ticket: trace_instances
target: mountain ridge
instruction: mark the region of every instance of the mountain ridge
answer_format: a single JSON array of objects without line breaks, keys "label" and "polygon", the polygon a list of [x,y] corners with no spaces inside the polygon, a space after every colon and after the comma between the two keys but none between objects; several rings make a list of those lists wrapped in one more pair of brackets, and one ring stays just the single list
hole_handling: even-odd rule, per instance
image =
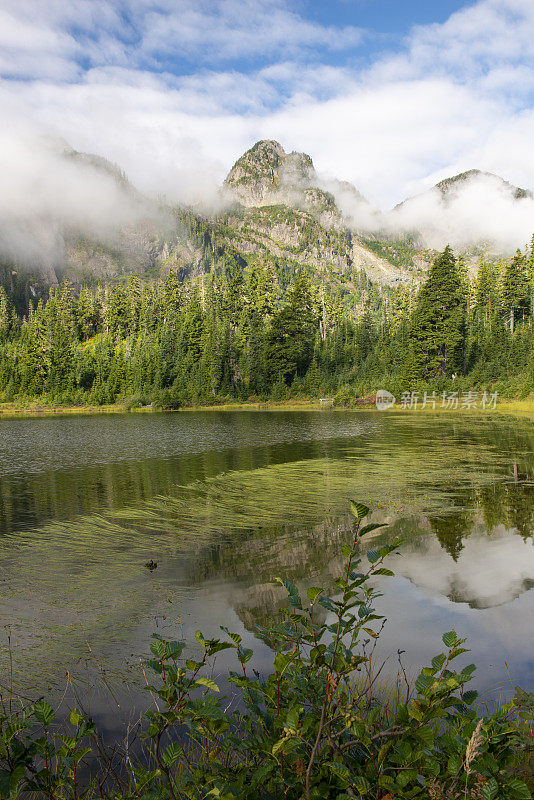
[{"label": "mountain ridge", "polygon": [[[289,275],[304,267],[331,281],[350,287],[354,274],[362,270],[371,281],[389,286],[421,281],[434,253],[425,243],[421,231],[406,225],[396,233],[390,219],[401,217],[429,194],[445,205],[452,203],[459,189],[481,180],[491,181],[518,203],[534,198],[533,194],[489,173],[474,169],[443,180],[426,192],[397,204],[390,218],[373,207],[357,188],[346,181],[322,179],[317,173],[310,155],[294,151],[287,153],[279,142],[267,139],[256,142],[238,158],[229,171],[220,190],[221,207],[217,213],[199,213],[198,209],[158,202],[138,191],[119,167],[100,156],[78,152],[64,143],[56,146],[58,163],[80,171],[81,178],[111,191],[113,203],[109,219],[84,227],[84,219],[55,217],[52,212],[22,219],[0,220],[0,266],[4,285],[20,272],[28,275],[44,289],[67,279],[75,285],[121,280],[131,272],[146,280],[174,269],[184,281],[232,264],[231,269],[246,269],[251,262],[269,262],[276,271]],[[32,259],[15,258],[7,245],[11,240],[26,242]],[[120,221],[113,224],[113,212]]]}]

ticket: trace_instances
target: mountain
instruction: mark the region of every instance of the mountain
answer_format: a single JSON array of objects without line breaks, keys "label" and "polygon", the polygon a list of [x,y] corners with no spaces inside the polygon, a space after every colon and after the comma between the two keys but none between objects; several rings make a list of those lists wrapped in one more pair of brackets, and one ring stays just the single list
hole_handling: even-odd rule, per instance
[{"label": "mountain", "polygon": [[[374,282],[393,285],[411,277],[391,261],[375,253],[350,225],[338,206],[333,193],[326,190],[316,173],[311,159],[307,154],[294,152],[287,154],[278,142],[270,140],[259,141],[235,163],[224,182],[224,195],[233,201],[231,210],[223,216],[224,224],[232,230],[231,239],[237,250],[247,257],[283,259],[299,265],[305,264],[313,270],[344,278],[348,284],[353,271],[363,270]],[[329,186],[334,189],[351,190],[360,203],[366,203],[365,198],[350,184],[332,181]]]},{"label": "mountain", "polygon": [[508,195],[512,200],[521,200],[527,198],[534,199],[534,194],[528,190],[517,187],[494,174],[476,169],[472,169],[467,171],[445,179],[437,183],[434,188],[440,192],[444,200],[448,200],[464,187],[478,180],[488,181],[496,190],[501,191]]},{"label": "mountain", "polygon": [[[25,294],[20,304],[31,294],[45,293],[47,287],[68,279],[74,285],[118,280],[132,272],[147,280],[175,269],[182,280],[221,269],[245,269],[250,261],[269,260],[284,285],[302,264],[350,292],[361,271],[378,283],[392,285],[411,279],[411,274],[358,236],[337,205],[335,197],[320,182],[310,157],[303,153],[286,153],[278,142],[267,140],[258,142],[235,163],[221,187],[222,213],[203,215],[195,209],[158,202],[139,193],[117,166],[98,156],[78,152],[63,144],[53,143],[54,169],[60,173],[66,169],[65,192],[72,191],[72,204],[34,209],[26,214],[0,220],[0,280],[13,293]],[[367,201],[349,184],[333,181],[328,186],[363,203]]]},{"label": "mountain", "polygon": [[[147,280],[175,269],[182,281],[222,270],[229,274],[258,262],[270,263],[281,285],[288,285],[295,271],[305,265],[321,281],[327,281],[347,292],[353,292],[362,274],[377,284],[393,286],[422,279],[436,249],[440,248],[444,237],[453,244],[456,230],[467,228],[458,246],[465,248],[473,223],[465,209],[476,209],[493,196],[512,204],[531,203],[534,195],[491,174],[474,169],[442,181],[428,191],[404,201],[388,214],[381,213],[349,182],[319,177],[308,154],[297,152],[286,153],[280,142],[262,139],[245,152],[231,168],[220,190],[220,212],[199,213],[199,209],[159,202],[138,192],[118,167],[100,156],[78,152],[62,142],[46,142],[43,161],[48,167],[29,187],[52,181],[47,194],[43,189],[34,203],[34,197],[23,197],[19,208],[0,215],[0,281],[21,304],[65,279],[77,285],[120,280],[132,272]],[[471,245],[484,238],[473,234]]]},{"label": "mountain", "polygon": [[316,186],[318,182],[311,158],[304,153],[292,152],[287,154],[279,143],[273,140],[263,140],[258,142],[241,156],[231,169],[224,182],[224,187],[229,190],[230,194],[245,206],[250,207],[277,203],[290,203],[303,194],[308,187]]},{"label": "mountain", "polygon": [[425,201],[433,197],[439,198],[442,203],[447,205],[454,201],[465,190],[477,185],[484,185],[490,192],[501,193],[509,199],[515,201],[526,199],[534,199],[534,195],[531,191],[520,188],[492,173],[476,169],[472,169],[442,180],[429,189],[405,200],[395,206],[395,210],[400,210],[416,202]]}]

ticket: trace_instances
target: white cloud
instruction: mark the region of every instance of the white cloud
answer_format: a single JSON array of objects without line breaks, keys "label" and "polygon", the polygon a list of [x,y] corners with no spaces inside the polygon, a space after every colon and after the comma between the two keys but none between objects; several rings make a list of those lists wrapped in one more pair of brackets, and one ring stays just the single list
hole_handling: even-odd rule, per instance
[{"label": "white cloud", "polygon": [[0,132],[0,167],[3,190],[0,194],[0,236],[3,254],[29,263],[33,260],[51,265],[62,261],[63,229],[112,243],[117,228],[154,217],[144,200],[122,186],[113,175],[76,156],[58,140],[43,138],[26,125],[19,124],[9,130],[5,129]]},{"label": "white cloud", "polygon": [[230,59],[240,59],[278,53],[291,54],[307,48],[322,48],[341,50],[359,45],[364,32],[354,27],[324,26],[304,19],[278,0],[265,0],[261,4],[256,0],[226,0],[222,2],[198,2],[194,0],[181,0],[177,3],[158,4],[161,8],[146,12],[142,19],[143,34],[141,48],[143,53],[152,55],[158,62],[163,56],[178,55],[199,58],[208,63],[215,63]]},{"label": "white cloud", "polygon": [[[360,72],[348,66],[363,35],[358,29],[319,25],[300,16],[288,0],[136,0],[125,5],[118,0],[48,0],[4,0],[2,13],[11,21],[0,35],[0,65],[11,65],[11,76],[33,75],[33,80],[0,82],[0,107],[5,118],[26,117],[39,129],[61,136],[78,149],[98,153],[118,163],[143,191],[166,194],[170,199],[187,200],[211,192],[238,156],[258,138],[277,138],[285,148],[310,152],[321,175],[350,180],[373,201],[385,208],[429,186],[436,176],[442,177],[474,167],[496,173],[521,186],[534,187],[534,161],[531,156],[534,122],[531,98],[534,91],[534,7],[531,0],[483,0],[452,15],[446,23],[414,28],[400,53],[386,55],[368,69]],[[524,214],[517,220],[506,214],[506,240],[521,245],[531,217]],[[328,52],[346,50],[347,65],[329,64]],[[498,202],[481,226],[490,229],[499,210]],[[258,65],[252,70],[240,66],[240,56]],[[175,69],[179,55],[190,62]],[[472,208],[466,207],[466,221],[473,222]]]},{"label": "white cloud", "polygon": [[465,538],[460,554],[456,561],[444,550],[434,536],[425,536],[418,543],[417,549],[410,551],[406,549],[398,556],[392,556],[390,565],[395,574],[409,578],[416,585],[429,591],[436,596],[454,597],[457,602],[469,603],[482,607],[488,607],[507,604],[527,590],[534,578],[534,548],[532,540],[525,541],[514,529],[507,529],[501,525],[489,533],[475,533]]}]

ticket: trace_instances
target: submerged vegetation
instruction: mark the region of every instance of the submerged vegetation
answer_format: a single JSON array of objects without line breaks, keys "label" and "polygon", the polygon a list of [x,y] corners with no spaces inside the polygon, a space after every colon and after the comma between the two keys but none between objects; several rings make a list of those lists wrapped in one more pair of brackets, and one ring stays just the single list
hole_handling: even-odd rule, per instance
[{"label": "submerged vegetation", "polygon": [[[364,562],[362,539],[384,525],[361,523],[370,509],[352,502],[354,521],[351,544],[343,547],[345,566],[332,595],[322,587],[309,587],[304,600],[295,585],[281,579],[289,598],[282,619],[257,630],[257,635],[273,652],[272,672],[263,676],[253,669],[253,650],[243,647],[241,637],[222,626],[223,638],[206,639],[198,630],[196,649],[186,657],[186,643],[154,635],[146,668],[154,676],[147,687],[155,703],[141,721],[138,732],[146,747],[138,757],[130,751],[128,730],[124,732],[124,747],[109,752],[90,718],[74,709],[59,729],[51,706],[43,698],[34,703],[5,696],[0,714],[0,797],[13,798],[34,794],[55,800],[71,798],[192,798],[322,800],[427,798],[525,800],[532,796],[521,775],[531,751],[532,697],[518,690],[514,699],[489,712],[474,690],[467,689],[476,667],[472,664],[457,668],[452,665],[468,651],[454,630],[443,635],[444,650],[422,669],[412,685],[407,678],[400,651],[396,689],[381,692],[385,664],[376,657],[376,645],[386,621],[373,607],[380,595],[376,583],[392,573],[383,562],[398,546],[398,540],[367,551]],[[237,666],[227,674],[235,698],[222,697],[213,661],[221,651],[233,650]]]},{"label": "submerged vegetation", "polygon": [[179,273],[171,271],[164,280],[143,283],[136,275],[114,285],[81,288],[77,294],[67,285],[51,290],[47,301],[31,302],[23,316],[15,312],[4,289],[0,289],[0,402],[20,404],[32,401],[69,406],[80,404],[99,406],[118,403],[129,409],[150,404],[168,409],[194,403],[334,396],[343,405],[383,387],[398,395],[405,390],[484,389],[490,387],[505,396],[525,396],[534,390],[532,310],[534,301],[534,251],[532,245],[507,262],[481,261],[476,277],[470,277],[462,261],[448,248],[436,258],[422,286],[379,287],[358,270],[332,281],[335,269],[323,275],[283,259],[250,257],[248,264],[226,257],[209,275],[183,282]]}]

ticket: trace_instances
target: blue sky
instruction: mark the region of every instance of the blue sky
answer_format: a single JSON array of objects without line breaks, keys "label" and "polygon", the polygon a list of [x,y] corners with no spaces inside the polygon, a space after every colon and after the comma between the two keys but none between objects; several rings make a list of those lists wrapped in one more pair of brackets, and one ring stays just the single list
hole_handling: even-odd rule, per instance
[{"label": "blue sky", "polygon": [[308,0],[301,3],[301,8],[306,16],[324,25],[356,26],[364,28],[367,33],[364,41],[365,47],[361,55],[362,59],[367,59],[386,49],[394,49],[402,46],[402,40],[415,25],[425,25],[445,22],[453,12],[472,4],[461,0],[331,0],[324,2],[317,0]]},{"label": "blue sky", "polygon": [[376,203],[385,208],[448,175],[473,167],[495,172],[521,186],[534,187],[534,160],[530,154],[534,133],[534,3],[530,0],[329,0],[41,0],[2,0],[0,7],[0,112],[11,124],[1,132],[0,164],[22,144],[44,136],[61,137],[79,149],[98,153],[118,163],[141,189],[181,201],[211,194],[240,153],[260,138],[277,138],[286,149],[308,151],[321,175],[350,180]]}]

